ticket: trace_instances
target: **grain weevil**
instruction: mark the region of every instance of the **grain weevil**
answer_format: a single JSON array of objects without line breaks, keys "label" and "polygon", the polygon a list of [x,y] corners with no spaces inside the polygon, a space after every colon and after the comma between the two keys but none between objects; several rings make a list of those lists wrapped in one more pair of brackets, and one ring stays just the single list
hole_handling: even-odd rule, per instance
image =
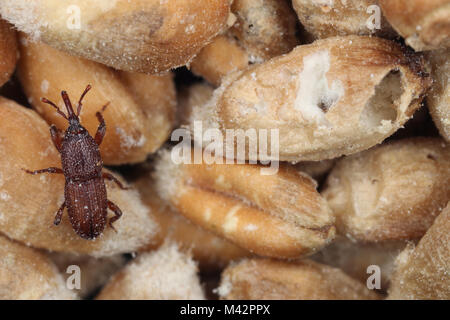
[{"label": "grain weevil", "polygon": [[45,98],[40,100],[54,107],[58,113],[70,123],[65,133],[52,124],[50,128],[51,138],[56,148],[61,155],[62,168],[52,167],[34,171],[24,169],[27,173],[35,175],[43,173],[64,174],[65,180],[64,201],[57,212],[53,224],[58,225],[61,221],[64,210],[67,206],[68,215],[73,228],[78,235],[85,239],[92,240],[99,236],[104,230],[107,220],[107,208],[114,212],[115,216],[109,219],[108,224],[115,231],[112,224],[122,216],[120,208],[108,199],[104,179],[113,181],[122,189],[126,189],[119,180],[109,173],[102,172],[103,164],[99,149],[106,132],[106,125],[102,114],[108,105],[104,105],[101,111],[97,112],[96,116],[100,123],[94,138],[89,133],[80,123],[79,115],[81,111],[83,98],[92,87],[88,85],[79,99],[76,115],[66,91],[62,91],[61,95],[67,110],[67,115],[59,109],[57,105]]}]

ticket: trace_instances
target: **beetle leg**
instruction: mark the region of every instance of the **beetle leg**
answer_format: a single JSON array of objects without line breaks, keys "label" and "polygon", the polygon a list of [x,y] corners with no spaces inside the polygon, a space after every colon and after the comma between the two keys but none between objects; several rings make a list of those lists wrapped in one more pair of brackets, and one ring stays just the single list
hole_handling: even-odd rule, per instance
[{"label": "beetle leg", "polygon": [[65,200],[57,212],[55,216],[54,223],[54,225],[59,225],[61,221],[63,212],[65,207],[66,207],[66,203]]},{"label": "beetle leg", "polygon": [[101,110],[102,111],[96,112],[96,116],[99,122],[99,124],[95,137],[95,142],[100,146],[105,135],[106,130],[106,126],[105,121],[102,114],[106,108],[109,104],[109,102],[103,106]]},{"label": "beetle leg", "polygon": [[131,188],[127,187],[124,187],[122,183],[115,177],[111,174],[110,173],[102,172],[102,178],[107,180],[115,182],[122,190],[128,190]]},{"label": "beetle leg", "polygon": [[109,200],[107,200],[107,204],[109,209],[113,211],[115,215],[114,217],[110,218],[108,223],[111,228],[115,231],[117,232],[115,228],[114,228],[112,224],[116,221],[122,216],[122,212],[118,206]]},{"label": "beetle leg", "polygon": [[52,140],[58,152],[61,152],[62,146],[62,138],[63,138],[62,134],[63,134],[61,130],[58,129],[55,125],[51,125],[50,129],[51,137]]},{"label": "beetle leg", "polygon": [[38,170],[32,171],[25,169],[22,168],[25,172],[33,175],[43,173],[50,173],[63,174],[63,170],[59,168],[53,167],[49,167],[49,168]]}]

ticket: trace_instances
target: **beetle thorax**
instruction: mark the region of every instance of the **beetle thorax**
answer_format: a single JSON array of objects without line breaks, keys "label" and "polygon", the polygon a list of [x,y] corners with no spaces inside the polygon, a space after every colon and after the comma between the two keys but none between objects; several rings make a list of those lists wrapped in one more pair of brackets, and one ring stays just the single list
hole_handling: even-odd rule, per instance
[{"label": "beetle thorax", "polygon": [[93,138],[89,134],[85,128],[78,124],[78,126],[69,126],[63,141],[61,156],[63,170],[67,179],[72,180],[85,180],[100,175],[103,165],[98,147]]}]

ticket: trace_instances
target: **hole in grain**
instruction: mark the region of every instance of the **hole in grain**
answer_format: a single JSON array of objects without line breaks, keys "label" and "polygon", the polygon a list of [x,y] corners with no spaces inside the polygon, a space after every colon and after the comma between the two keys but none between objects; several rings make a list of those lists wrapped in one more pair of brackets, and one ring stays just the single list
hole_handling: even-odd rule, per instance
[{"label": "hole in grain", "polygon": [[329,109],[333,103],[334,102],[321,100],[322,101],[319,101],[318,106],[325,114]]},{"label": "hole in grain", "polygon": [[383,121],[387,121],[394,122],[397,118],[397,112],[400,102],[400,98],[403,93],[403,89],[401,79],[401,75],[399,71],[392,71],[387,75],[385,76],[375,89],[375,93],[371,98],[361,113],[360,122],[364,127],[373,128],[380,126]]}]

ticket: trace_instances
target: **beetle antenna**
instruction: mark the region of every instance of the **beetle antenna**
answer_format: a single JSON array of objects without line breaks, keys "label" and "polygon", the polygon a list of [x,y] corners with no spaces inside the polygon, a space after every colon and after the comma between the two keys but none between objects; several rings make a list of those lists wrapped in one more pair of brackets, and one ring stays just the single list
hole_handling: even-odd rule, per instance
[{"label": "beetle antenna", "polygon": [[104,105],[103,106],[101,110],[101,113],[103,113],[110,104],[110,101],[109,101]]},{"label": "beetle antenna", "polygon": [[52,106],[56,109],[57,113],[59,114],[67,120],[68,120],[68,117],[60,110],[58,106],[57,106],[52,102],[45,98],[41,98],[41,101],[44,103],[48,104]]},{"label": "beetle antenna", "polygon": [[66,91],[61,91],[61,95],[63,99],[68,113],[68,117],[69,119],[74,116],[76,116],[73,110],[73,108],[70,100],[68,95]]},{"label": "beetle antenna", "polygon": [[90,84],[88,84],[86,88],[82,94],[78,103],[77,112],[77,116],[79,116],[81,111],[82,105],[82,101],[84,97],[91,88],[92,88]]}]

